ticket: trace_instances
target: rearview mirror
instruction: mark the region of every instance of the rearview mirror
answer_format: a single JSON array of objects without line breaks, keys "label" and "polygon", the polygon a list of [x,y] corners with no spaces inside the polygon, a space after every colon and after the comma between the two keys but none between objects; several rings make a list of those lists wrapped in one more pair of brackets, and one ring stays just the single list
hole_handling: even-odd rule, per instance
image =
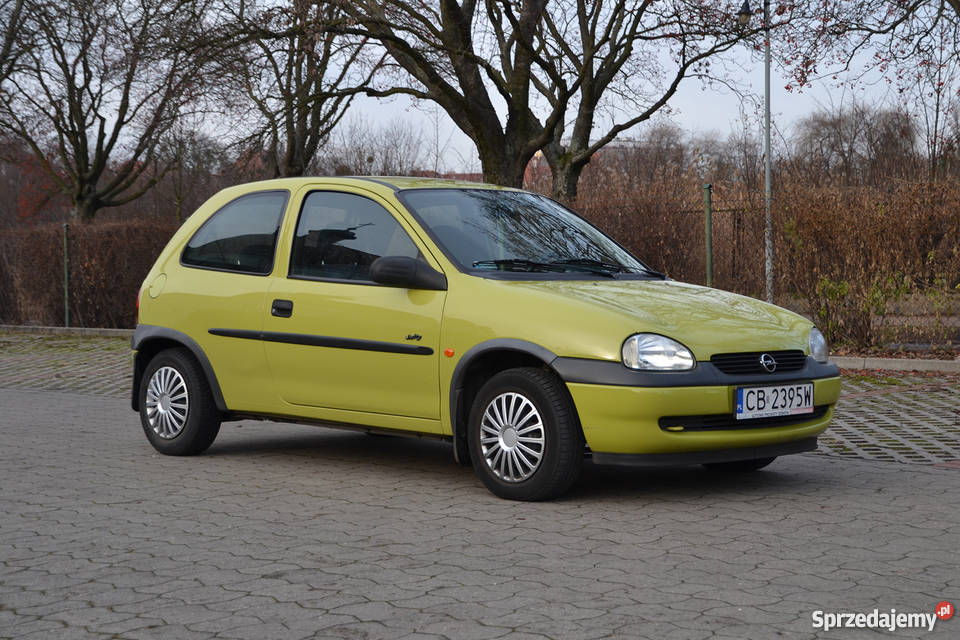
[{"label": "rearview mirror", "polygon": [[445,275],[435,270],[424,261],[404,256],[385,256],[377,259],[370,265],[369,276],[374,282],[388,286],[426,290],[447,290],[447,281]]}]

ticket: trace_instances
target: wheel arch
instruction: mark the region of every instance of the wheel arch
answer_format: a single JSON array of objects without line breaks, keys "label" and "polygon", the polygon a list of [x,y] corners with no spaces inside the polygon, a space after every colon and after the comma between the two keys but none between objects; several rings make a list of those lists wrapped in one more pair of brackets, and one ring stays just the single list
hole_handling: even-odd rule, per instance
[{"label": "wheel arch", "polygon": [[209,386],[214,401],[219,411],[226,412],[227,408],[216,376],[208,358],[198,343],[186,334],[169,328],[150,325],[138,325],[131,340],[131,346],[134,351],[133,376],[131,399],[131,406],[134,411],[139,411],[139,396],[141,379],[146,368],[154,356],[164,350],[172,348],[186,348],[199,364]]},{"label": "wheel arch", "polygon": [[498,338],[478,344],[470,348],[459,360],[452,375],[449,396],[451,423],[455,459],[462,464],[467,464],[469,460],[467,445],[466,428],[470,409],[477,392],[490,377],[502,371],[513,368],[526,366],[543,368],[562,378],[552,364],[557,359],[557,355],[545,348],[535,343],[518,339]]}]

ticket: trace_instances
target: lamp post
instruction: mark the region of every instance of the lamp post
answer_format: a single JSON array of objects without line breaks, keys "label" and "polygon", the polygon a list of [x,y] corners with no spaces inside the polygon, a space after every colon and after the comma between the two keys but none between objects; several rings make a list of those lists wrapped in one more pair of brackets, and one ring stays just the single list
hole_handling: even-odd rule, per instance
[{"label": "lamp post", "polygon": [[[766,301],[773,304],[774,299],[773,286],[774,282],[773,271],[773,258],[774,250],[771,205],[772,196],[771,179],[772,169],[771,158],[770,60],[770,19],[769,0],[763,0],[764,61],[765,92],[764,99],[764,125],[765,191],[765,259]],[[737,15],[739,24],[745,27],[749,22],[753,14],[748,0],[744,1]]]}]

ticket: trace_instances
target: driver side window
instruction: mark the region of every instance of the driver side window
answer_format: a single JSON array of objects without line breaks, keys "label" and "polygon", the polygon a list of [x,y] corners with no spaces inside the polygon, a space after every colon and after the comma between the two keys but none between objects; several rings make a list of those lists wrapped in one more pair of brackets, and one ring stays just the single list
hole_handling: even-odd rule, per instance
[{"label": "driver side window", "polygon": [[395,256],[420,257],[419,250],[401,226],[385,208],[368,198],[352,194],[318,191],[308,195],[304,202],[298,223],[291,256],[290,277],[365,281],[369,283],[369,267],[379,256]]}]

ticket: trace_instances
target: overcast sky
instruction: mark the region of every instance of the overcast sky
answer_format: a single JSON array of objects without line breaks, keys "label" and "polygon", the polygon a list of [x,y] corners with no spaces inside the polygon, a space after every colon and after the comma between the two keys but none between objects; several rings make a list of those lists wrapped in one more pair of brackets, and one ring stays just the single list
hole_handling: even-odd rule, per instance
[{"label": "overcast sky", "polygon": [[[698,79],[685,79],[678,92],[670,102],[670,115],[662,115],[690,134],[715,134],[722,138],[743,128],[742,114],[745,109],[749,125],[758,136],[761,131],[764,86],[762,57],[742,50],[733,53],[727,62],[733,80],[754,99],[745,103],[731,91],[721,86],[706,86]],[[784,89],[793,81],[774,66],[771,71],[771,108],[776,148],[779,135],[788,138],[795,122],[823,106],[849,101],[852,96],[851,90],[838,87],[836,81],[820,81],[802,91]],[[354,104],[354,114],[373,124],[399,118],[423,128],[424,144],[433,145],[434,133],[426,112],[431,109],[438,110],[427,103],[414,104],[410,100],[399,98],[383,101],[360,97]],[[444,167],[447,171],[480,171],[480,165],[472,142],[455,127],[443,111],[438,109],[442,122],[441,145],[449,139],[449,146],[445,154]],[[886,87],[882,83],[872,86],[862,83],[856,93],[870,102],[882,102],[886,97]],[[642,136],[644,123],[620,136],[626,138]]]}]

